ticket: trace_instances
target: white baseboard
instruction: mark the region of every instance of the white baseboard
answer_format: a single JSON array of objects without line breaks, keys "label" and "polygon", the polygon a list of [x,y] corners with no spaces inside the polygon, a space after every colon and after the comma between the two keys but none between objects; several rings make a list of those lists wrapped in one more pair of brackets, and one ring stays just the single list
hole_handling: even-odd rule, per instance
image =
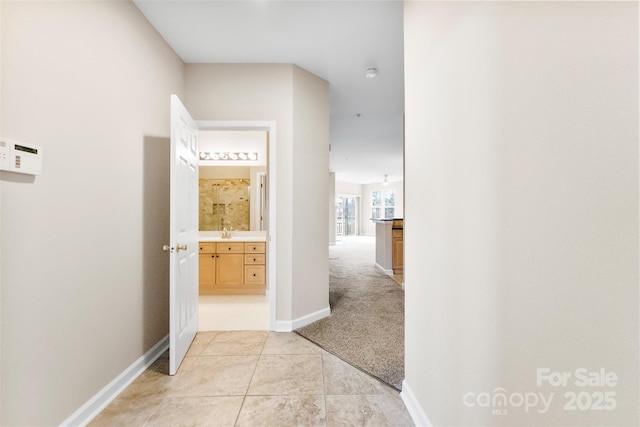
[{"label": "white baseboard", "polygon": [[276,321],[275,332],[290,332],[296,329],[303,327],[307,325],[330,315],[330,308],[328,306],[322,309],[304,316],[288,321]]},{"label": "white baseboard", "polygon": [[85,426],[94,418],[126,388],[169,348],[169,335],[167,335],[108,384],[61,424],[62,427],[81,426]]},{"label": "white baseboard", "polygon": [[417,400],[406,380],[403,380],[402,385],[402,391],[400,394],[403,401],[412,419],[417,427],[433,427],[433,424],[429,420],[421,405]]},{"label": "white baseboard", "polygon": [[377,263],[375,263],[375,266],[380,270],[386,274],[388,275],[392,275],[394,274],[392,269],[385,269]]},{"label": "white baseboard", "polygon": [[275,328],[274,331],[277,332],[291,332],[293,329],[292,325],[294,321],[280,321],[276,320],[275,324]]},{"label": "white baseboard", "polygon": [[330,315],[330,307],[329,306],[317,311],[293,320],[292,325],[292,330],[294,330],[308,325],[316,321],[326,317]]}]

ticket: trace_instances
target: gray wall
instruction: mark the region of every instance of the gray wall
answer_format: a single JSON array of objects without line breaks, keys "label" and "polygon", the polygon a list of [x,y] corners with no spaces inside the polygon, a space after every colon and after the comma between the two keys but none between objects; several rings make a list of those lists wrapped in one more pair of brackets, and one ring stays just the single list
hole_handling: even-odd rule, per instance
[{"label": "gray wall", "polygon": [[[434,425],[638,425],[638,135],[638,6],[636,2],[407,2],[405,6],[406,139],[405,186],[406,385]],[[500,386],[507,392],[555,394],[548,413],[508,406],[508,415],[492,415],[492,407],[466,406],[463,399],[475,404],[479,392],[493,393]],[[568,393],[615,391],[617,406],[614,410],[564,410]],[[619,378],[615,387],[582,387],[576,384],[575,369],[612,371]],[[572,374],[566,386],[550,387],[547,382],[535,384],[538,367]]]},{"label": "gray wall", "polygon": [[169,94],[183,92],[183,63],[130,2],[73,2],[2,2],[2,136],[44,147],[44,174],[35,178],[7,173],[0,173],[2,254],[1,267],[2,308],[1,331],[2,354],[1,379],[2,425],[58,425],[168,333],[168,262],[161,246],[168,241],[168,178]]}]

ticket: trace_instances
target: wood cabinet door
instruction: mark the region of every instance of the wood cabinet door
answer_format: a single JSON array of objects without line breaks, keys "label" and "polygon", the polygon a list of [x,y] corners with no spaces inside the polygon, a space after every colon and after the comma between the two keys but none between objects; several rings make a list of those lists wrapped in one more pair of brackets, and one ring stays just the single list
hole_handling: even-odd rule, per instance
[{"label": "wood cabinet door", "polygon": [[222,286],[233,285],[242,285],[244,282],[244,254],[240,253],[240,254],[217,254],[216,277],[216,285]]},{"label": "wood cabinet door", "polygon": [[216,282],[216,255],[209,253],[199,253],[199,288],[200,294],[206,294],[213,290]]}]

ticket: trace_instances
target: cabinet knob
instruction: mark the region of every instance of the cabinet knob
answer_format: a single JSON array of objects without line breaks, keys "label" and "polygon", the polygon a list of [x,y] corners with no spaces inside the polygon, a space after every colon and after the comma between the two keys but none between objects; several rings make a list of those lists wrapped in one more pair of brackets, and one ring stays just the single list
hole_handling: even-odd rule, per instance
[{"label": "cabinet knob", "polygon": [[255,263],[256,259],[256,258],[254,258],[253,260]]},{"label": "cabinet knob", "polygon": [[257,275],[254,273],[253,276],[254,277]]}]

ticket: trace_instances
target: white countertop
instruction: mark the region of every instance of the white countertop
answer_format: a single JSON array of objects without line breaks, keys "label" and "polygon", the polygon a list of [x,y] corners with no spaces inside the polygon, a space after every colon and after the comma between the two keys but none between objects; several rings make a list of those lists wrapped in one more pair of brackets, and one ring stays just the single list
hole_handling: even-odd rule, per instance
[{"label": "white countertop", "polygon": [[221,231],[199,231],[199,241],[204,242],[226,242],[230,241],[245,242],[266,242],[266,231],[233,231],[230,238],[221,238]]}]

